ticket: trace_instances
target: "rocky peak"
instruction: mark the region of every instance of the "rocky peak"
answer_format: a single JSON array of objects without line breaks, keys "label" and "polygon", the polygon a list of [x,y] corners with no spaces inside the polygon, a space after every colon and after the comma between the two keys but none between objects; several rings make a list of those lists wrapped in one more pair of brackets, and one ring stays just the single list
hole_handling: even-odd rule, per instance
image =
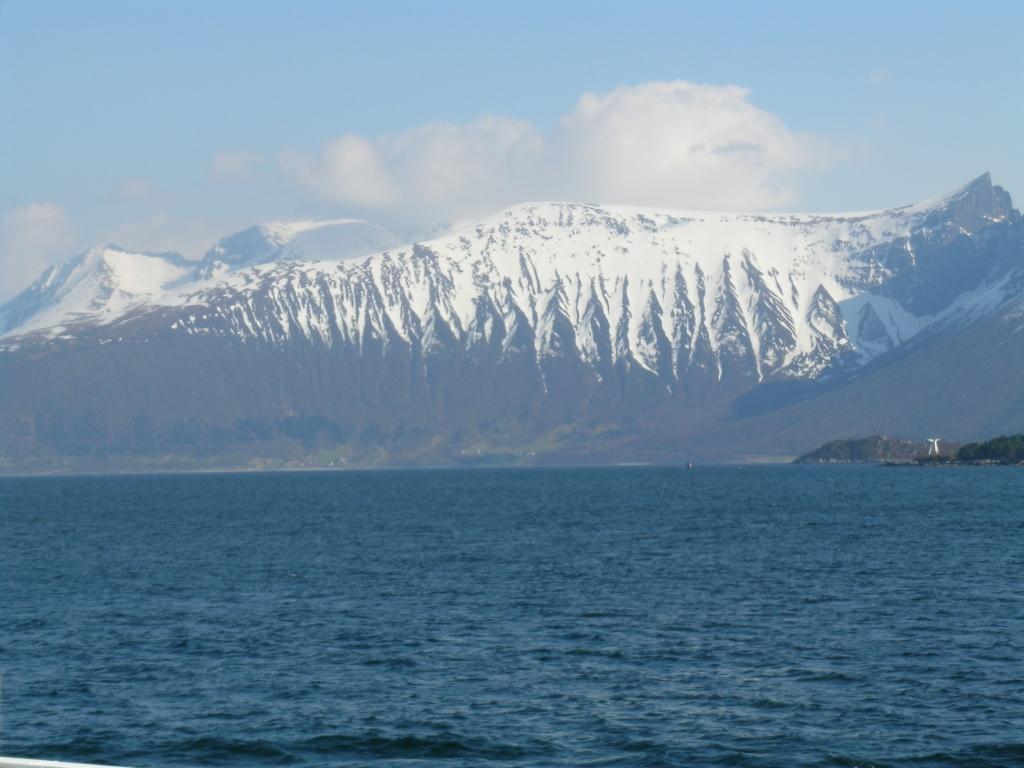
[{"label": "rocky peak", "polygon": [[1010,194],[1003,187],[993,184],[990,173],[986,172],[946,198],[943,205],[931,213],[925,220],[925,226],[935,227],[951,223],[968,232],[973,233],[990,225],[1002,221],[1019,221],[1020,213],[1014,209]]}]

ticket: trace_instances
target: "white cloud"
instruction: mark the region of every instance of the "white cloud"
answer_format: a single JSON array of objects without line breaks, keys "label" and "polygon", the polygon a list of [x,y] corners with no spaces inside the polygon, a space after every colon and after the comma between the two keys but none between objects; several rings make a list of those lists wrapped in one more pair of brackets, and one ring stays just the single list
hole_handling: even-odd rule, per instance
[{"label": "white cloud", "polygon": [[57,204],[43,202],[24,205],[6,211],[0,220],[0,301],[4,301],[29,285],[48,266],[57,258],[67,256],[72,243],[72,228],[66,211]]},{"label": "white cloud", "polygon": [[131,218],[118,224],[94,221],[88,232],[73,233],[66,211],[50,202],[25,205],[0,214],[0,301],[26,286],[57,258],[65,258],[86,242],[114,242],[135,250],[175,250],[196,258],[220,237],[263,216],[336,215],[341,207],[406,232],[422,232],[428,224],[460,222],[526,200],[572,200],[685,208],[734,210],[775,209],[798,204],[800,175],[832,160],[834,152],[822,138],[789,129],[779,117],[753,104],[746,88],[674,82],[649,82],[583,96],[548,130],[510,117],[488,116],[464,124],[430,123],[393,136],[369,137],[348,133],[326,142],[318,152],[285,152],[273,166],[262,155],[247,151],[222,152],[210,159],[204,185],[186,201],[161,192],[146,179],[125,178],[113,192],[114,199],[132,206]]},{"label": "white cloud", "polygon": [[542,168],[547,148],[544,140],[529,123],[502,117],[486,117],[464,125],[431,124],[380,142],[381,150],[399,193],[399,204],[413,210],[421,210],[428,215],[446,217],[488,212],[494,208],[532,196],[540,186],[536,175]]},{"label": "white cloud", "polygon": [[353,134],[346,134],[326,143],[318,157],[311,157],[294,153],[286,153],[282,158],[282,164],[285,170],[332,202],[374,206],[389,204],[397,200],[398,189],[391,175],[384,166],[378,146],[364,138]]},{"label": "white cloud", "polygon": [[318,154],[285,153],[280,164],[286,173],[316,197],[334,203],[344,203],[420,219],[459,219],[530,199],[566,199],[704,209],[767,209],[796,203],[798,174],[829,161],[832,150],[822,138],[790,130],[780,118],[750,103],[748,90],[734,86],[711,86],[675,81],[624,87],[602,94],[585,94],[547,136],[527,122],[504,117],[487,117],[465,124],[429,124],[396,136],[371,139],[349,133],[327,143]]},{"label": "white cloud", "polygon": [[682,82],[654,82],[632,87],[622,87],[605,94],[585,94],[570,113],[561,120],[552,142],[570,195],[608,202],[705,209],[749,210],[791,205],[797,200],[795,174],[818,164],[829,155],[826,143],[816,137],[791,131],[778,117],[750,103],[748,90],[734,86],[708,86]]}]

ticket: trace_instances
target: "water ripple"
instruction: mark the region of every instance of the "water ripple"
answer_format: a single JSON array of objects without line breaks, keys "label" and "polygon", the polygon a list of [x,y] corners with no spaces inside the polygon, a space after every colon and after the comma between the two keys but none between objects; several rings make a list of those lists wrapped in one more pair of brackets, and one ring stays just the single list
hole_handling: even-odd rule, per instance
[{"label": "water ripple", "polygon": [[396,766],[754,766],[758,768],[1024,766],[1024,599],[1020,590],[1023,472],[999,469],[893,473],[863,468],[735,468],[356,473],[0,480],[0,753],[167,768],[203,765]]}]

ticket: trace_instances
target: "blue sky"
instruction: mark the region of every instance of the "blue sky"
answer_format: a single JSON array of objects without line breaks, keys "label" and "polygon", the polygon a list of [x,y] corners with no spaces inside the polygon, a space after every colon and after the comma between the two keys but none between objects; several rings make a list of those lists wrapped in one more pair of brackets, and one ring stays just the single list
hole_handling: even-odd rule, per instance
[{"label": "blue sky", "polygon": [[[359,214],[400,226],[478,214],[468,202],[508,203],[520,196],[561,194],[615,202],[853,211],[903,203],[940,194],[989,169],[997,181],[1024,198],[1022,3],[851,3],[465,2],[67,2],[0,0],[0,167],[1,171],[0,299],[44,263],[97,240],[118,239],[135,248],[178,249],[195,256],[215,236],[265,218]],[[729,146],[771,143],[771,159],[751,177],[735,157],[724,175],[685,165],[652,166],[643,146],[664,147],[662,135],[610,133],[615,125],[665,120],[665,131],[683,138],[713,101],[714,124],[757,123]],[[435,198],[423,188],[426,170],[451,156],[472,158],[478,173],[465,170],[458,191]],[[680,81],[702,87],[666,116],[657,99],[680,96],[673,89],[629,91],[647,83]],[[603,151],[623,146],[619,166],[589,171],[597,155],[577,156],[574,146],[590,142]],[[622,96],[600,102],[598,117],[580,118],[583,93]],[[420,130],[436,123],[451,126],[446,136]]]}]

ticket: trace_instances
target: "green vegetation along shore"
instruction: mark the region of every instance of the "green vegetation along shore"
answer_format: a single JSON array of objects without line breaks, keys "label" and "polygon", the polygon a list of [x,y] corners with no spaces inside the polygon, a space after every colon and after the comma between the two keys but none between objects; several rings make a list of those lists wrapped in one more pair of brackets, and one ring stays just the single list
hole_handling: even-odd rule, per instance
[{"label": "green vegetation along shore", "polygon": [[1024,434],[995,437],[986,441],[961,444],[939,441],[937,446],[926,441],[899,439],[878,435],[862,438],[831,441],[812,451],[797,458],[794,463],[874,463],[897,466],[932,465],[1024,465]]},{"label": "green vegetation along shore", "polygon": [[956,463],[985,464],[1024,464],[1024,435],[1018,434],[1007,436],[1001,436],[979,443],[969,443],[962,446],[956,453]]}]

